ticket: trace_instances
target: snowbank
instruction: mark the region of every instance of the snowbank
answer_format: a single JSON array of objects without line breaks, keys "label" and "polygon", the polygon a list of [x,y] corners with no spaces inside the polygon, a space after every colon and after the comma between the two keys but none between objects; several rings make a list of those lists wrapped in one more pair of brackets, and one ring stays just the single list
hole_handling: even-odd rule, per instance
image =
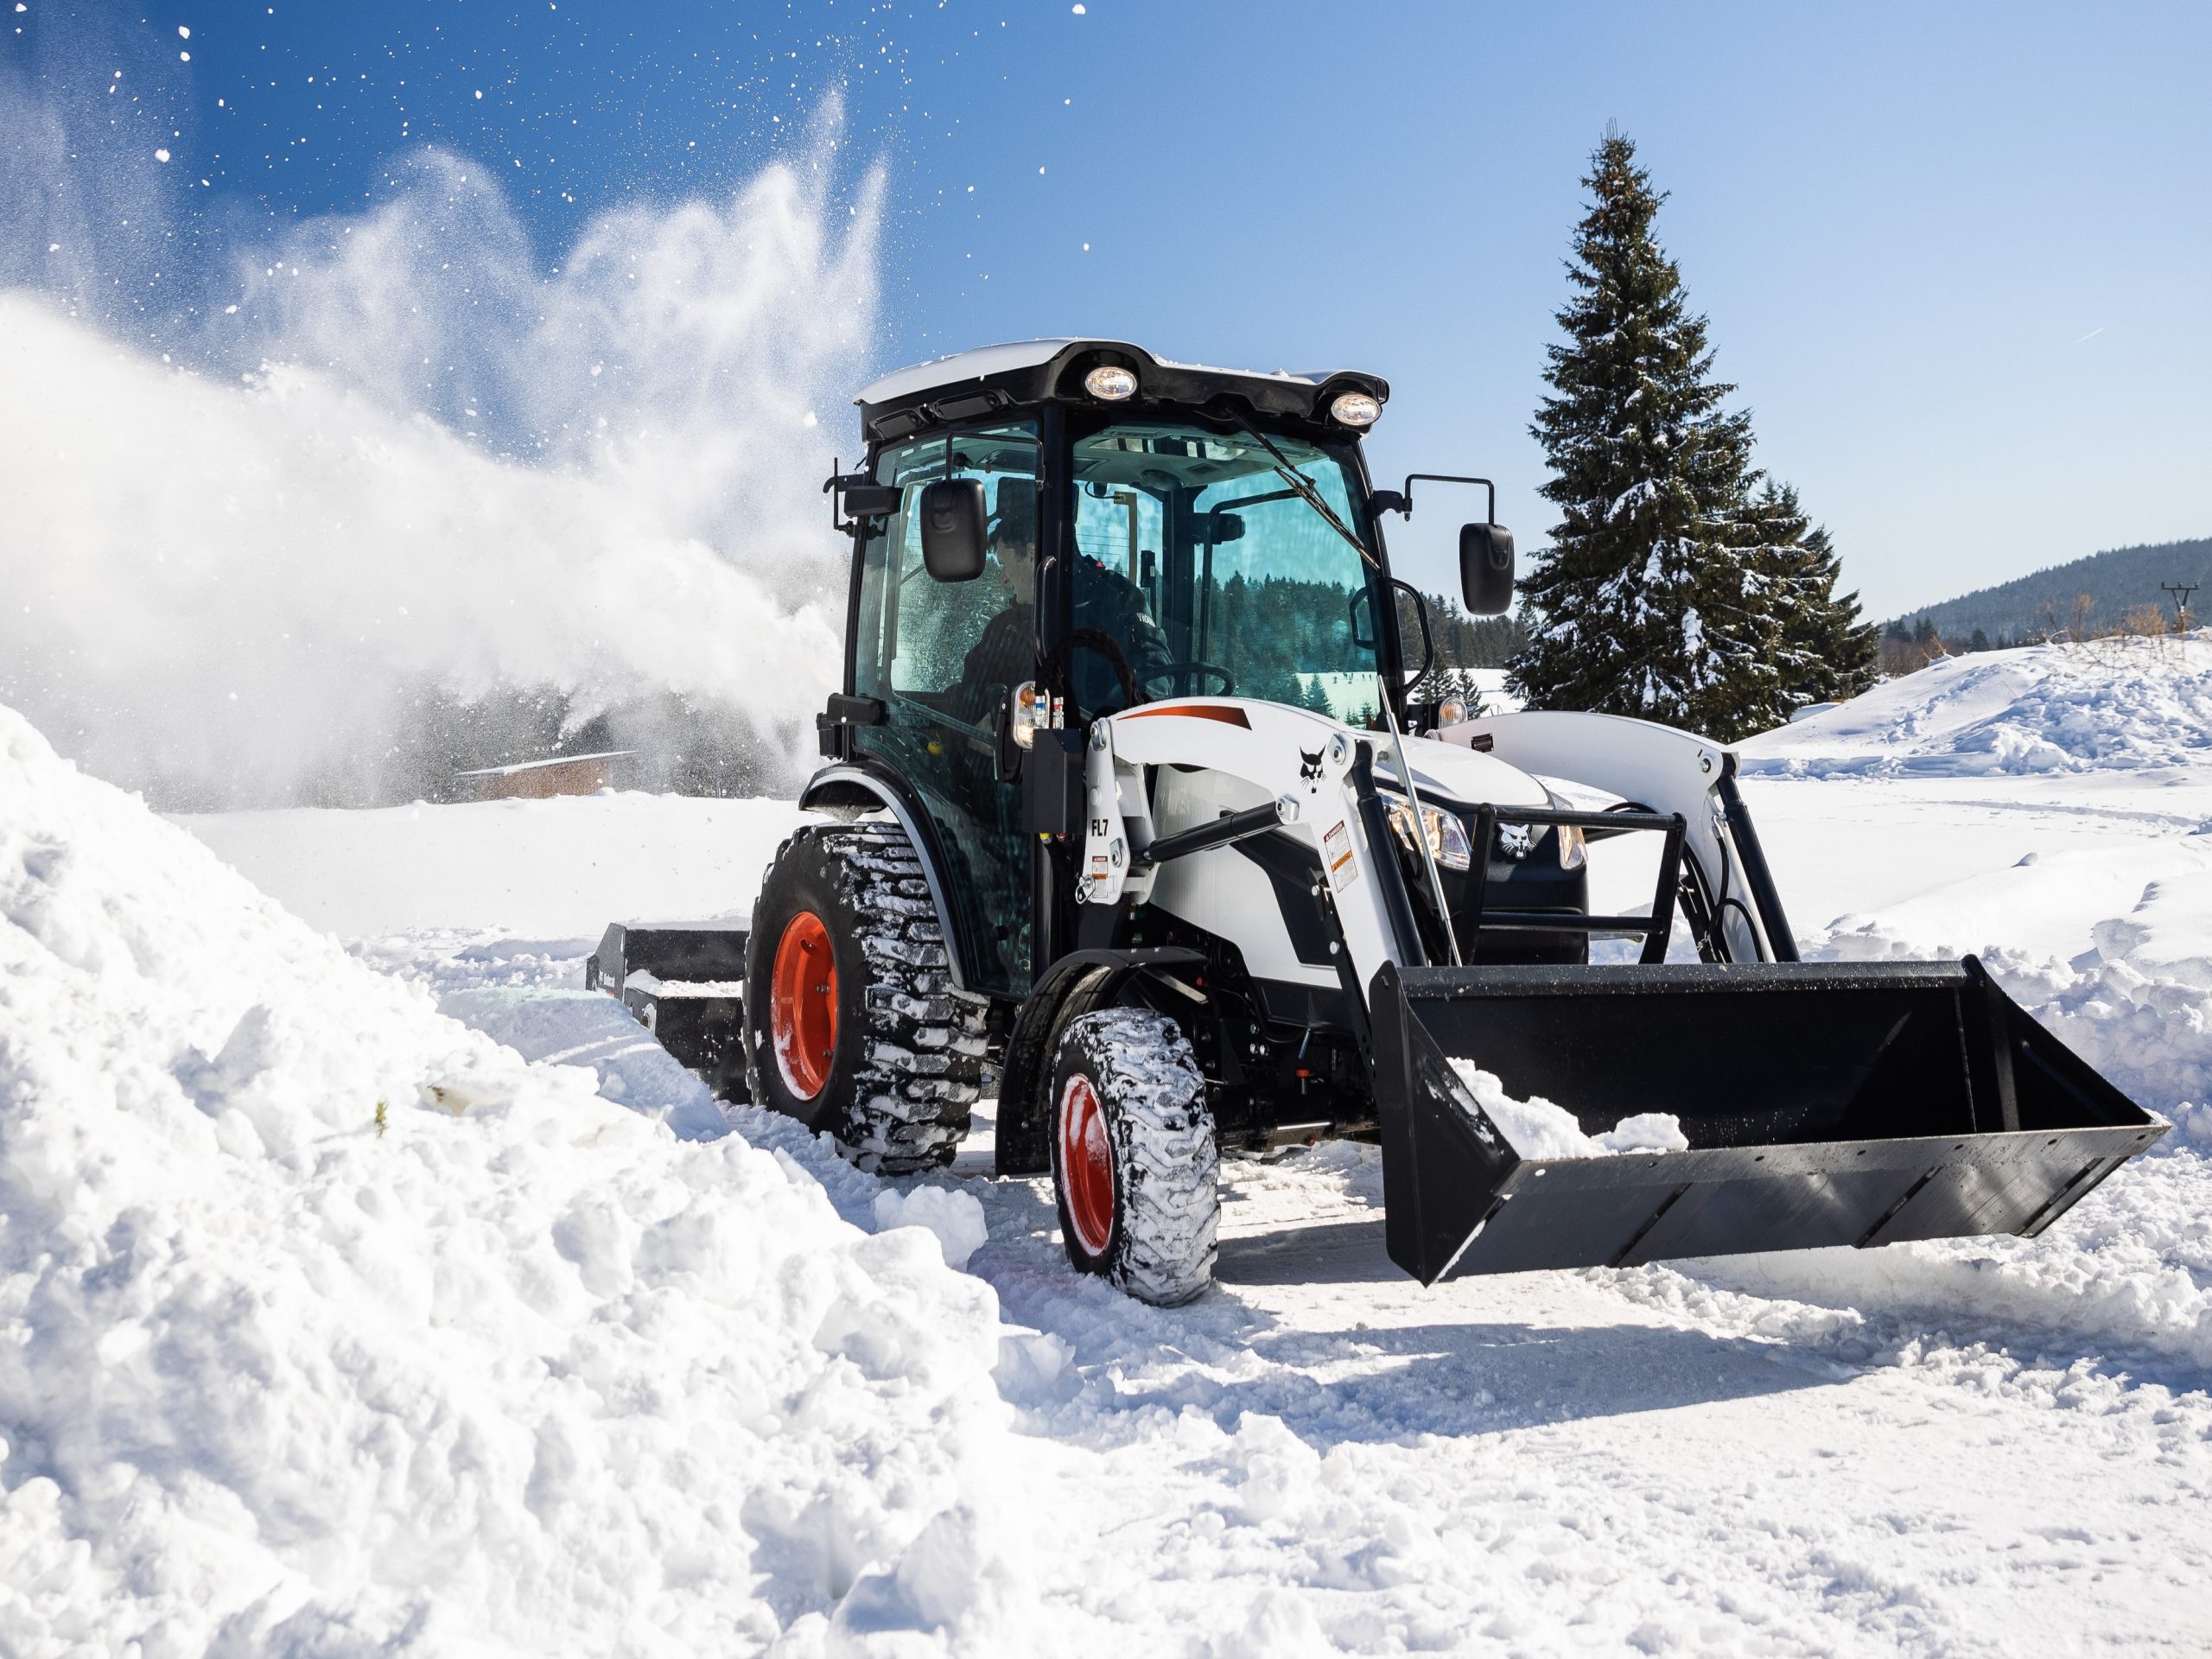
[{"label": "snowbank", "polygon": [[590,1069],[533,1065],[434,1010],[425,994],[357,963],[125,795],[76,773],[17,715],[0,709],[0,1644],[11,1652],[410,1651],[660,1653],[955,1643],[981,1618],[1003,1634],[1023,1580],[990,1535],[1005,1412],[991,1379],[1001,1333],[991,1290],[947,1268],[937,1238],[912,1226],[869,1236],[839,1218],[820,1187],[790,1162],[732,1135],[690,1143],[598,1095]]},{"label": "snowbank", "polygon": [[2212,760],[2212,628],[2183,637],[2118,639],[2029,647],[1942,658],[1921,671],[1883,683],[1861,696],[1747,740],[1736,748],[1745,775],[1832,777],[1869,773],[1958,776],[2149,769]]}]

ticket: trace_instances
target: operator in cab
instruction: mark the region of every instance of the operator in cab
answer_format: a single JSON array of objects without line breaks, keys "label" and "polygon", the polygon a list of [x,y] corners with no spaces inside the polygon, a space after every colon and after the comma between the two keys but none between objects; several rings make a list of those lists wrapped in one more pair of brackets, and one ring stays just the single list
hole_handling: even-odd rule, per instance
[{"label": "operator in cab", "polygon": [[[994,687],[1012,687],[1037,677],[1035,604],[1038,556],[1037,487],[1032,480],[1004,477],[998,481],[994,511],[988,523],[988,548],[995,569],[1007,593],[1006,603],[965,657],[961,683],[978,701],[977,717],[988,718]],[[1173,655],[1139,586],[1088,556],[1078,554],[1072,628],[1096,630],[1115,640],[1126,656],[1141,702],[1167,695],[1173,690]],[[1079,646],[1072,650],[1071,679],[1076,707],[1087,715],[1112,711],[1127,703],[1119,678],[1107,658],[1095,647]]]}]

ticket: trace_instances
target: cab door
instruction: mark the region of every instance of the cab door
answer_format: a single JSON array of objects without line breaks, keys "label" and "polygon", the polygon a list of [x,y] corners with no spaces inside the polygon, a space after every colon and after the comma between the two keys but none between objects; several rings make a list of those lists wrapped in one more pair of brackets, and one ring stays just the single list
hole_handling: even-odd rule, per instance
[{"label": "cab door", "polygon": [[[1025,995],[1031,983],[1032,889],[1019,784],[998,779],[994,721],[1001,690],[1034,676],[1039,442],[1033,423],[1007,423],[947,438],[940,435],[882,450],[874,480],[901,490],[901,505],[864,544],[854,648],[854,692],[884,703],[885,722],[853,729],[856,750],[899,776],[930,820],[944,866],[939,872],[970,989],[1010,996]],[[938,583],[923,568],[918,505],[923,486],[949,476],[982,481],[994,535],[984,574],[969,582]]]}]

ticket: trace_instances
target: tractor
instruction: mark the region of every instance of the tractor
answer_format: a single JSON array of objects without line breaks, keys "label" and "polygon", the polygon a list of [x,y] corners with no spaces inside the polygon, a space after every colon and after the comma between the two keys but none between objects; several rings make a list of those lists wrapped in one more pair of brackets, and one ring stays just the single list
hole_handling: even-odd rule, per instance
[{"label": "tractor", "polygon": [[[1219,1160],[1341,1137],[1380,1142],[1389,1255],[1425,1284],[1453,1275],[2041,1230],[2165,1130],[2009,1000],[1978,963],[1802,963],[1727,748],[1695,734],[1586,712],[1487,713],[1433,691],[1432,620],[1421,594],[1391,572],[1382,522],[1449,490],[1483,492],[1484,516],[1458,531],[1463,601],[1477,615],[1510,607],[1516,552],[1486,479],[1427,473],[1374,488],[1362,450],[1390,394],[1371,372],[1252,373],[1174,362],[1119,340],[1058,339],[987,347],[886,375],[859,393],[865,462],[827,480],[830,519],[852,547],[842,683],[817,721],[823,762],[798,799],[809,817],[767,868],[749,924],[615,925],[587,969],[724,1096],[791,1115],[886,1175],[946,1166],[992,1096],[1000,1175],[1051,1176],[1068,1259],[1145,1301],[1173,1306],[1204,1292],[1214,1265]],[[1592,853],[1632,836],[1656,862],[1649,902],[1592,911]],[[1548,1150],[1517,1142],[1504,1100],[1567,1114],[1583,1140]],[[1662,1128],[1617,1146],[1624,1120]]]}]

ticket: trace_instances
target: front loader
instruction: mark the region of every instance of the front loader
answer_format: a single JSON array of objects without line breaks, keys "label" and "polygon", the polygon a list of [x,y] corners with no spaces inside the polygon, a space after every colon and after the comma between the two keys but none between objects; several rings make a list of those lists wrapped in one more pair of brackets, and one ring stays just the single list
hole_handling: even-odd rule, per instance
[{"label": "front loader", "polygon": [[[588,970],[713,1084],[831,1133],[864,1167],[903,1173],[948,1163],[994,1086],[998,1171],[1052,1177],[1071,1262],[1160,1304],[1199,1294],[1213,1266],[1217,1159],[1341,1136],[1381,1142],[1389,1254],[1424,1284],[1450,1275],[1993,1233],[2035,1234],[2164,1130],[2010,1001],[1977,963],[1802,963],[1726,749],[1693,734],[1614,716],[1544,712],[1482,717],[1409,695],[1430,655],[1426,609],[1389,571],[1379,517],[1411,512],[1414,483],[1488,488],[1484,480],[1418,474],[1396,492],[1370,487],[1360,444],[1389,395],[1372,374],[1257,375],[1169,362],[1122,342],[1062,339],[987,348],[889,375],[861,393],[867,462],[829,480],[832,521],[855,545],[843,684],[818,722],[825,760],[799,801],[817,817],[779,850],[747,927],[613,927]],[[1465,599],[1480,614],[1510,602],[1513,541],[1489,511],[1459,536]],[[1623,913],[1592,913],[1589,867],[1634,836],[1656,855],[1651,897]]]}]

